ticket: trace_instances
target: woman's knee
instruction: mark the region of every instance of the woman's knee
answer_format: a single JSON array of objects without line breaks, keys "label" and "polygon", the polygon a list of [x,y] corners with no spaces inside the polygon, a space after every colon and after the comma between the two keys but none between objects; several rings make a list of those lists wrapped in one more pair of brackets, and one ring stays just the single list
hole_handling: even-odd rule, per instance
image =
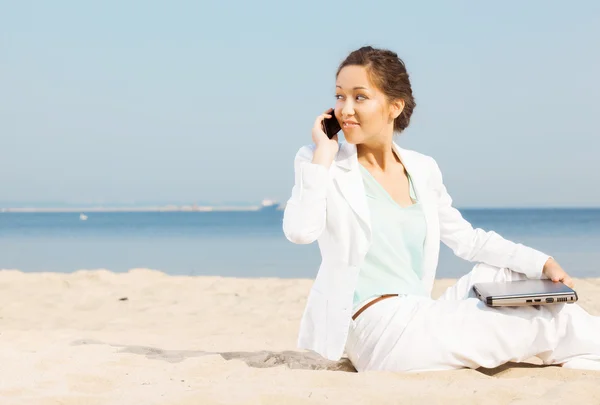
[{"label": "woman's knee", "polygon": [[476,282],[502,282],[522,280],[526,279],[525,275],[514,271],[508,268],[504,268],[498,267],[484,263],[477,263],[473,268],[471,272],[473,273],[473,280]]},{"label": "woman's knee", "polygon": [[521,279],[518,274],[506,268],[501,268],[483,263],[477,263],[470,272],[459,279],[454,285],[450,287],[440,296],[439,300],[457,300],[477,297],[472,288],[475,283],[492,282],[501,282]]}]

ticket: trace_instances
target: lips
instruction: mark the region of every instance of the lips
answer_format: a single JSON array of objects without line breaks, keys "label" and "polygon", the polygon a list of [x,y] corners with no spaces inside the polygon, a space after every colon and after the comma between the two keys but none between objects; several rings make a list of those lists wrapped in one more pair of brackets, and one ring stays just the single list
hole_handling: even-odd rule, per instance
[{"label": "lips", "polygon": [[349,121],[344,121],[342,125],[343,128],[349,128],[358,127],[359,125],[358,123]]}]

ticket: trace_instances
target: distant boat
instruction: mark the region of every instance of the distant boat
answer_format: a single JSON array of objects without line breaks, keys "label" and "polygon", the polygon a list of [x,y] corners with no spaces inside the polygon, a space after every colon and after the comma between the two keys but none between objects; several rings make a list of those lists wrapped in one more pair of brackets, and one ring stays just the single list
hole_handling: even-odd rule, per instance
[{"label": "distant boat", "polygon": [[87,216],[82,213],[80,213],[79,219],[83,221],[87,220],[88,218],[88,216]]},{"label": "distant boat", "polygon": [[263,211],[273,211],[277,210],[279,206],[277,202],[273,200],[268,199],[264,199],[261,204],[260,210]]}]

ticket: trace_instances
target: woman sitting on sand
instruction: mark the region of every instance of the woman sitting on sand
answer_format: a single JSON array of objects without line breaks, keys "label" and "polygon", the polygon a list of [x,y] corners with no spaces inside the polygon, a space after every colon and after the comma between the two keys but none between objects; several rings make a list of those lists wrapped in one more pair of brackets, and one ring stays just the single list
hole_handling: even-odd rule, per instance
[{"label": "woman sitting on sand", "polygon": [[[519,362],[536,355],[546,364],[560,364],[570,368],[600,369],[600,317],[591,316],[576,303],[521,307],[489,307],[473,296],[472,285],[477,282],[522,280],[529,278],[547,278],[573,286],[572,280],[553,258],[536,250],[504,239],[496,233],[473,228],[452,205],[435,159],[401,147],[393,142],[394,132],[400,133],[408,126],[415,104],[405,64],[392,51],[364,47],[353,52],[341,63],[336,76],[336,107],[317,117],[312,130],[313,145],[302,147],[295,157],[295,183],[284,213],[283,228],[286,237],[294,243],[305,244],[318,240],[323,261],[311,290],[300,326],[299,347],[312,350],[331,360],[339,360],[345,350],[357,370],[419,371],[485,367],[492,368],[510,361]],[[431,295],[438,259],[440,240],[449,246],[457,256],[478,264],[435,301]],[[339,144],[336,136],[329,140],[320,125],[332,112],[337,119],[348,142]]]}]

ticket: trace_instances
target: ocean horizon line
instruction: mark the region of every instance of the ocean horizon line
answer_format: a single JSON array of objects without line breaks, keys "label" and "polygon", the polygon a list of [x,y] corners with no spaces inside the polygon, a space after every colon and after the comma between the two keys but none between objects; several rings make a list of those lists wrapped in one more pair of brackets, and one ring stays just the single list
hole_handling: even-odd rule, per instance
[{"label": "ocean horizon line", "polygon": [[[115,212],[241,212],[264,211],[284,211],[286,203],[280,204],[275,202],[263,204],[245,205],[179,205],[175,204],[135,206],[133,205],[112,206],[108,205],[70,206],[55,207],[41,206],[20,206],[4,207],[0,204],[0,213],[71,213],[102,212],[106,213]],[[593,211],[600,210],[600,206],[464,206],[460,207],[456,207],[460,211],[497,211],[502,210],[509,211],[513,210],[517,211],[586,211],[584,210]]]}]

